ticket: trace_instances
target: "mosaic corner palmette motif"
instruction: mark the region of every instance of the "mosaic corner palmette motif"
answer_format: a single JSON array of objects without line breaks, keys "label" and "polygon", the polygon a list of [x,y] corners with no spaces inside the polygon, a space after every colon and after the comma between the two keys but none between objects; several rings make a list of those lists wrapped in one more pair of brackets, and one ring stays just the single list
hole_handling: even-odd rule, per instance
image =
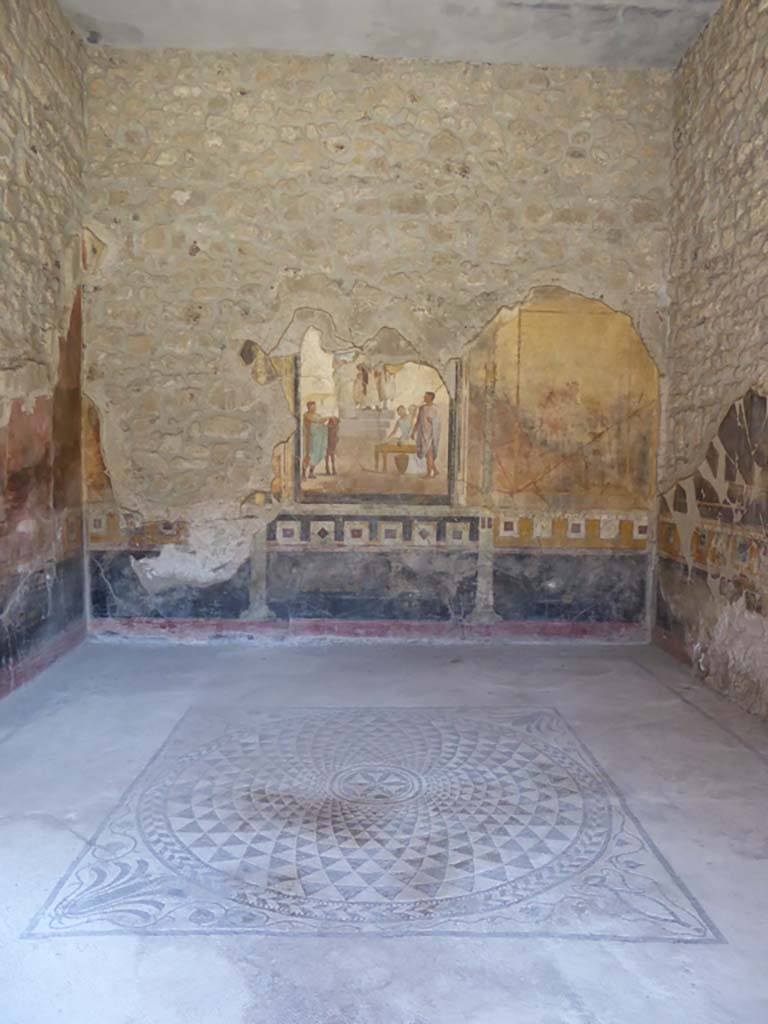
[{"label": "mosaic corner palmette motif", "polygon": [[65,876],[27,931],[28,936],[115,933],[256,933],[278,935],[359,934],[459,934],[716,942],[722,937],[646,835],[600,768],[555,711],[535,709],[281,709],[254,711],[231,709],[188,713]]}]

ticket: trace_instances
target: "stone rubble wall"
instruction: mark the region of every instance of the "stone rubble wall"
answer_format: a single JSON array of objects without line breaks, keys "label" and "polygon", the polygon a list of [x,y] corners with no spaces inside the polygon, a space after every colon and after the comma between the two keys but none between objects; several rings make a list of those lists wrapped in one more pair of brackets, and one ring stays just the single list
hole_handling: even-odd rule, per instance
[{"label": "stone rubble wall", "polygon": [[53,0],[0,0],[0,371],[0,694],[18,680],[18,663],[46,642],[51,642],[83,614],[83,567],[80,465],[80,371],[81,343],[79,294],[85,148],[84,93],[84,48]]},{"label": "stone rubble wall", "polygon": [[443,370],[503,307],[520,303],[534,286],[562,286],[629,314],[658,364],[664,362],[671,136],[671,76],[665,71],[578,70],[259,54],[118,51],[93,50],[87,77],[89,144],[87,222],[94,260],[88,281],[85,385],[92,431],[100,447],[88,496],[98,512],[113,501],[128,530],[149,522],[173,539],[183,522],[184,543],[163,557],[169,579],[207,583],[231,574],[247,555],[251,537],[276,510],[243,519],[243,507],[253,495],[270,495],[274,446],[292,435],[296,419],[281,382],[274,375],[258,382],[239,356],[246,344],[271,357],[295,356],[307,327],[317,327],[327,348],[370,345],[383,334],[399,338],[414,357]]},{"label": "stone rubble wall", "polygon": [[688,657],[708,683],[754,713],[768,717],[768,428],[765,396],[768,391],[768,4],[763,0],[726,0],[684,59],[674,78],[675,129],[671,231],[671,327],[668,372],[669,455],[659,529],[660,552],[657,633],[662,642]]},{"label": "stone rubble wall", "polygon": [[85,155],[85,132],[83,90],[84,48],[53,0],[0,0],[0,246],[3,256],[0,266],[0,424],[7,423],[12,399],[52,392],[58,363],[58,338],[66,328],[80,265],[79,241],[83,204],[83,170]]},{"label": "stone rubble wall", "polygon": [[768,5],[762,0],[726,0],[683,60],[674,79],[674,137],[670,288],[671,318],[669,357],[669,482],[694,472],[730,403],[768,380]]}]

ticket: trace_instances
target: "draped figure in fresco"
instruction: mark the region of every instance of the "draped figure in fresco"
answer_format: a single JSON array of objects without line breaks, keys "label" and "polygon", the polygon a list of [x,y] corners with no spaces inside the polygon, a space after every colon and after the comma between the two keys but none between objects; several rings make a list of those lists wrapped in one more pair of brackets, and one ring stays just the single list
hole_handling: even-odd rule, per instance
[{"label": "draped figure in fresco", "polygon": [[336,475],[336,453],[338,442],[340,420],[338,416],[330,416],[327,421],[327,441],[325,455],[325,463],[326,475]]},{"label": "draped figure in fresco", "polygon": [[355,406],[359,409],[366,407],[369,383],[369,374],[365,364],[359,363],[356,368],[356,376],[353,387],[353,398]]},{"label": "draped figure in fresco", "polygon": [[316,401],[308,401],[303,418],[303,425],[304,455],[302,465],[302,477],[315,478],[315,467],[326,457],[328,450],[328,418],[318,415]]},{"label": "draped figure in fresco", "polygon": [[397,407],[397,417],[390,432],[387,436],[387,440],[397,439],[400,443],[406,444],[409,441],[413,424],[411,416],[405,406],[401,405]]},{"label": "draped figure in fresco", "polygon": [[358,373],[355,365],[350,359],[335,358],[333,375],[334,387],[337,399],[339,414],[341,418],[354,418],[359,404],[356,384]]},{"label": "draped figure in fresco", "polygon": [[434,405],[435,393],[427,390],[424,395],[424,401],[418,410],[411,436],[416,442],[416,454],[418,458],[426,460],[426,471],[425,478],[435,478],[438,474],[436,463],[439,449],[440,435],[440,416],[438,408]]}]

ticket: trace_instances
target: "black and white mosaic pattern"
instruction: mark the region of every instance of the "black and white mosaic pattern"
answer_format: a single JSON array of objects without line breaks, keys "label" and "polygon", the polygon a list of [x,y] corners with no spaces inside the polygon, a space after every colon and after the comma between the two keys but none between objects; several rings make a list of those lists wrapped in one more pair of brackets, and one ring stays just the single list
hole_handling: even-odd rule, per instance
[{"label": "black and white mosaic pattern", "polygon": [[606,777],[555,711],[487,709],[281,709],[252,711],[237,709],[189,712],[66,875],[28,930],[29,935],[129,932],[179,933],[536,935],[634,940],[719,941],[720,935],[650,841]]}]

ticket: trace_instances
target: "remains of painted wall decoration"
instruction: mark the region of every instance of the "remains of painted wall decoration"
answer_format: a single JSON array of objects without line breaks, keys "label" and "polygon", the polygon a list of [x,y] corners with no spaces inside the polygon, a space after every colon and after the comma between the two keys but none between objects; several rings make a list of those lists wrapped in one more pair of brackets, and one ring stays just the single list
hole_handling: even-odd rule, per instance
[{"label": "remains of painted wall decoration", "polygon": [[[454,390],[449,392],[436,368],[408,357],[393,339],[375,338],[358,349],[325,347],[320,327],[304,327],[294,355],[266,357],[258,388],[280,379],[283,402],[293,393],[292,435],[277,444],[270,490],[244,516],[253,523],[250,550],[233,571],[198,584],[185,577],[182,553],[191,541],[188,523],[137,518],[117,504],[101,451],[99,418],[94,406],[86,404],[85,427],[94,614],[108,618],[324,618],[388,620],[492,621],[640,624],[644,620],[649,551],[648,510],[653,500],[657,410],[655,366],[628,318],[595,301],[550,288],[535,290],[521,306],[501,310],[453,366]],[[245,363],[256,362],[256,348],[247,347]]]},{"label": "remains of painted wall decoration", "polygon": [[658,381],[656,368],[629,319],[599,302],[553,289],[540,288],[522,305],[498,314],[468,351],[466,428],[470,453],[464,474],[466,501],[501,506],[513,504],[518,508],[538,513],[573,513],[598,508],[617,513],[637,508],[648,508],[654,496]]},{"label": "remains of painted wall decoration", "polygon": [[0,695],[8,692],[84,633],[84,588],[80,462],[80,376],[82,337],[80,225],[84,155],[83,48],[55,3],[37,0],[33,3],[2,5],[0,41],[0,80],[3,98],[0,120],[0,480]]},{"label": "remains of painted wall decoration", "polygon": [[674,143],[672,165],[673,199],[670,212],[670,327],[668,377],[668,442],[664,449],[664,488],[693,473],[704,455],[707,440],[714,433],[725,406],[768,378],[766,355],[768,308],[768,144],[766,109],[766,79],[768,63],[768,6],[761,0],[725,0],[683,59],[674,77]]},{"label": "remains of painted wall decoration", "polygon": [[440,504],[450,502],[449,453],[452,443],[451,396],[439,373],[432,366],[384,350],[381,344],[364,352],[355,349],[326,353],[318,330],[309,329],[303,340],[299,360],[299,380],[301,428],[297,433],[301,476],[298,490],[302,500],[418,500]]},{"label": "remains of painted wall decoration", "polygon": [[[95,612],[105,619],[292,616],[401,617],[493,621],[641,622],[644,601],[655,434],[655,372],[630,318],[654,357],[662,359],[666,332],[663,270],[667,245],[670,75],[666,72],[528,68],[284,55],[94,50],[88,72],[89,226],[100,250],[88,279],[85,379],[89,525]],[[284,545],[272,526],[297,516],[309,539]],[[523,349],[513,329],[495,335],[505,321],[523,323]],[[469,529],[454,517],[477,523],[477,537],[453,538]],[[566,303],[547,341],[542,326]],[[612,307],[579,299],[596,294]]]},{"label": "remains of painted wall decoration", "polygon": [[702,676],[717,690],[727,694],[748,711],[768,717],[768,458],[768,397],[753,390],[730,406],[697,471],[668,490],[661,500],[658,539],[660,561],[656,635],[665,646],[688,657]]},{"label": "remains of painted wall decoration", "polygon": [[672,177],[670,294],[671,300],[667,406],[668,424],[659,530],[659,581],[657,635],[664,643],[691,659],[705,680],[752,712],[768,716],[768,633],[765,602],[768,568],[766,549],[766,449],[765,414],[768,374],[766,324],[768,320],[768,173],[765,99],[768,61],[768,5],[757,0],[725,0],[682,61],[674,77],[674,138]]},{"label": "remains of painted wall decoration", "polygon": [[[65,647],[84,631],[84,567],[80,453],[80,370],[82,346],[81,291],[77,290],[66,335],[60,339],[58,377],[52,396],[38,396],[27,410],[24,398],[12,399],[7,425],[0,427],[0,490],[2,497],[0,532],[0,693],[11,689],[42,661],[31,662],[32,656],[51,657],[59,639]],[[28,670],[18,667],[30,660]]]},{"label": "remains of painted wall decoration", "polygon": [[501,311],[467,351],[462,419],[467,451],[460,463],[458,488],[465,502],[503,510],[495,522],[494,611],[503,618],[546,617],[611,621],[641,621],[647,588],[648,510],[654,502],[658,407],[657,370],[629,319],[601,303],[544,287],[515,309]]}]

